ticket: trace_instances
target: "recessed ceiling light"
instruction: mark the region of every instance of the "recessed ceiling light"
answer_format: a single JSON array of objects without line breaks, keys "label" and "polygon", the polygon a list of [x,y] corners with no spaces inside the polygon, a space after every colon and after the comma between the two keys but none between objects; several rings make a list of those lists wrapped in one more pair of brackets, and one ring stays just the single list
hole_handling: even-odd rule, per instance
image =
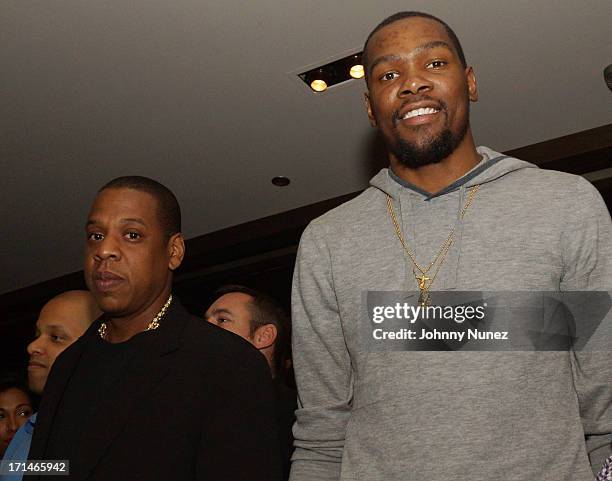
[{"label": "recessed ceiling light", "polygon": [[322,92],[332,86],[354,79],[364,78],[364,70],[361,63],[362,53],[360,52],[337,60],[322,66],[311,69],[298,75],[314,92]]},{"label": "recessed ceiling light", "polygon": [[289,185],[291,181],[288,177],[282,176],[276,176],[271,179],[272,184],[279,187],[283,187]]},{"label": "recessed ceiling light", "polygon": [[349,74],[350,72],[351,77],[358,79],[363,78],[365,74],[363,65],[359,64],[355,65],[353,65],[350,69]]},{"label": "recessed ceiling light", "polygon": [[319,92],[325,91],[327,88],[327,84],[324,80],[320,79],[314,79],[310,84],[310,86],[314,91]]}]

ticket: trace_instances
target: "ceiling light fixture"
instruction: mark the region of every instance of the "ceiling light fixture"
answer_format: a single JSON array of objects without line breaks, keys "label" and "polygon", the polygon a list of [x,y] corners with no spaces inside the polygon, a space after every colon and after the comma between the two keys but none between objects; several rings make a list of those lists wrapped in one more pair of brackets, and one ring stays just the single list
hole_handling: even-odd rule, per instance
[{"label": "ceiling light fixture", "polygon": [[361,63],[362,53],[359,52],[337,60],[333,62],[312,69],[299,74],[298,75],[314,92],[322,92],[326,90],[330,87],[353,79],[359,79],[364,77],[364,70]]},{"label": "ceiling light fixture", "polygon": [[316,92],[321,92],[325,91],[328,87],[326,80],[328,77],[326,73],[322,69],[318,69],[313,73],[311,74],[311,78],[309,84],[312,90]]},{"label": "ceiling light fixture", "polygon": [[353,78],[358,79],[363,78],[365,74],[363,65],[359,64],[358,65],[354,65],[350,68],[349,73]]},{"label": "ceiling light fixture", "polygon": [[362,62],[362,55],[363,54],[359,53],[352,56],[351,58],[347,58],[347,63],[349,70],[349,74],[352,78],[356,79],[360,79],[364,77],[365,73],[364,71],[364,67],[361,62]]},{"label": "ceiling light fixture", "polygon": [[316,79],[312,81],[310,85],[313,91],[320,92],[327,90],[327,84],[324,80],[318,79]]},{"label": "ceiling light fixture", "polygon": [[272,184],[279,187],[283,187],[289,185],[291,181],[288,177],[282,176],[276,176],[271,179]]}]

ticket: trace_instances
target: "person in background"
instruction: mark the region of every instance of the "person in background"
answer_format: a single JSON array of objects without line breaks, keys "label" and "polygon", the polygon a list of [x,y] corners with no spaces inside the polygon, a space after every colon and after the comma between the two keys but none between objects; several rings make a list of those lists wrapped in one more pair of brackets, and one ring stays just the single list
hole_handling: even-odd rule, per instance
[{"label": "person in background", "polygon": [[[30,357],[28,368],[28,382],[30,390],[37,395],[42,395],[48,376],[57,357],[69,346],[78,339],[101,313],[91,293],[83,290],[76,290],[62,293],[48,301],[41,310],[36,325],[35,339],[28,345],[27,350]],[[15,435],[5,454],[5,459],[21,462],[27,459],[37,415],[35,412]],[[11,474],[0,474],[0,481],[18,481],[22,479],[22,473],[18,472]]]},{"label": "person in background", "polygon": [[279,431],[285,479],[289,477],[290,460],[293,449],[292,427],[295,420],[295,411],[297,407],[296,391],[287,385],[288,368],[290,362],[289,353],[290,325],[288,317],[278,302],[270,296],[260,291],[239,285],[229,285],[219,288],[215,293],[215,299],[204,315],[206,320],[245,339],[261,352],[268,362],[274,382],[274,391],[276,402],[276,414]]},{"label": "person in background", "polygon": [[270,367],[272,376],[276,378],[283,378],[289,359],[289,320],[284,310],[277,301],[265,293],[242,285],[226,285],[215,291],[215,300],[207,310],[204,318],[209,322],[241,336],[255,346],[265,357]]},{"label": "person in background", "polygon": [[5,452],[20,427],[24,425],[33,412],[33,406],[32,399],[28,390],[24,383],[15,377],[7,376],[0,380],[0,460],[4,459]]}]

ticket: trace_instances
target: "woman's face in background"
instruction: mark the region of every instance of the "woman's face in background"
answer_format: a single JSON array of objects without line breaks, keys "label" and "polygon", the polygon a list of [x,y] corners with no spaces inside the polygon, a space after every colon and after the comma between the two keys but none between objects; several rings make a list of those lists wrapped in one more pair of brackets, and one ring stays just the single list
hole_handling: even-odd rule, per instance
[{"label": "woman's face in background", "polygon": [[16,432],[27,420],[33,413],[31,402],[29,395],[17,388],[10,388],[0,392],[0,460],[4,455],[4,453]]}]

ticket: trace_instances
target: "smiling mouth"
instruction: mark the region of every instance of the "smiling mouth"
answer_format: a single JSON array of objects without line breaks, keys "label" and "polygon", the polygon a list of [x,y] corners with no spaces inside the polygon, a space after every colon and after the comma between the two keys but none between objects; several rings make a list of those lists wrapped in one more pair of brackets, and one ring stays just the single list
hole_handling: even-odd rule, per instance
[{"label": "smiling mouth", "polygon": [[420,108],[411,110],[405,113],[399,120],[407,120],[412,118],[426,115],[430,115],[438,113],[441,110],[434,108],[427,107],[429,108]]}]

